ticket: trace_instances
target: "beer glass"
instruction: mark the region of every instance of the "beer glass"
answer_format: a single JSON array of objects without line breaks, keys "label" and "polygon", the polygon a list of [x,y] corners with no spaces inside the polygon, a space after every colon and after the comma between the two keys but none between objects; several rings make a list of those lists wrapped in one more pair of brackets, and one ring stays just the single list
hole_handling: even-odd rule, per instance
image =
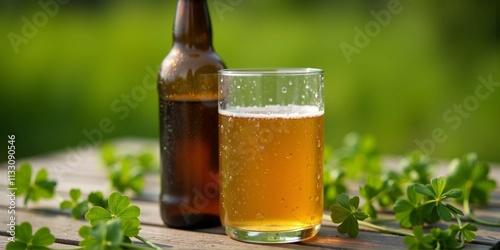
[{"label": "beer glass", "polygon": [[218,104],[219,122],[219,163],[221,179],[221,220],[226,232],[231,238],[247,242],[264,243],[282,243],[302,241],[314,237],[319,230],[322,219],[323,209],[323,144],[324,130],[323,71],[319,69],[305,68],[286,68],[282,69],[227,69],[219,71],[219,100]]}]

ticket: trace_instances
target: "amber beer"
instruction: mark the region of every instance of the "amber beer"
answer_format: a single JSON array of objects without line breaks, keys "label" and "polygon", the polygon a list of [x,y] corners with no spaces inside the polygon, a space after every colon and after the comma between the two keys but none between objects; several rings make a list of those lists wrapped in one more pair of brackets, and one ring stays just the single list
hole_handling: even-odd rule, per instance
[{"label": "amber beer", "polygon": [[289,231],[299,229],[316,227],[322,222],[323,206],[323,180],[322,176],[323,166],[323,113],[312,107],[298,108],[299,113],[288,115],[283,115],[278,112],[267,115],[256,115],[251,108],[232,111],[223,111],[219,113],[221,156],[221,168],[223,192],[221,217],[226,227],[236,228],[252,231]]}]

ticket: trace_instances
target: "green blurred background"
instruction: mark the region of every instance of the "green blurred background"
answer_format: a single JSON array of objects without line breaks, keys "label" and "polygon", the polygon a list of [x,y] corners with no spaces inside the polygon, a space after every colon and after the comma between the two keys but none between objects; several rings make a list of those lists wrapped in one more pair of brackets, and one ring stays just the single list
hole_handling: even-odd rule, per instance
[{"label": "green blurred background", "polygon": [[[475,150],[483,160],[500,162],[500,86],[480,87],[480,93],[489,95],[479,100],[476,91],[481,82],[478,77],[500,82],[499,1],[423,1],[411,0],[371,1],[227,0],[208,0],[212,20],[215,49],[230,67],[315,67],[325,69],[326,107],[326,142],[334,147],[340,146],[344,135],[351,131],[376,136],[383,154],[403,154],[419,147],[416,141],[422,144],[420,148],[437,158],[451,158]],[[104,122],[108,132],[103,132],[103,140],[132,136],[158,138],[158,101],[154,75],[160,63],[171,48],[172,30],[176,1],[92,1],[64,0],[65,4],[51,0],[29,1],[0,0],[0,103],[1,131],[7,144],[6,134],[16,134],[17,157],[73,148],[87,139],[84,132],[92,133],[96,142],[101,141],[95,132]],[[352,53],[348,57],[341,49],[349,44]],[[3,160],[7,150],[0,150]]]}]

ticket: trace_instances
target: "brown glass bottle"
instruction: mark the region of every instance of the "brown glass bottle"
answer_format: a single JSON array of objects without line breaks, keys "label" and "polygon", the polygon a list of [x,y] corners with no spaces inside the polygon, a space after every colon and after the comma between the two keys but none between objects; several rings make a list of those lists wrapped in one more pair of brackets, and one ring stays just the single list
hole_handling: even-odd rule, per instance
[{"label": "brown glass bottle", "polygon": [[158,78],[158,85],[160,108],[160,129],[161,175],[160,212],[165,224],[171,227],[180,228],[200,228],[220,225],[219,212],[218,140],[217,81],[217,71],[225,67],[224,63],[214,51],[212,45],[212,30],[206,0],[179,0],[173,30],[173,47],[162,63]]}]

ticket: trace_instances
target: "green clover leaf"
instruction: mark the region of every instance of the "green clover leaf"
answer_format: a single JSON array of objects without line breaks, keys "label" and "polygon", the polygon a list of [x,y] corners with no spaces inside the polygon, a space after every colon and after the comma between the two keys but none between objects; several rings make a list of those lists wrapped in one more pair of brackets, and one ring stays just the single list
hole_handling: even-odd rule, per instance
[{"label": "green clover leaf", "polygon": [[27,222],[24,222],[16,226],[16,240],[13,242],[9,242],[6,246],[6,250],[22,250],[29,249],[27,250],[36,249],[51,249],[47,247],[51,245],[55,242],[55,238],[47,227],[43,227],[37,230],[33,236],[32,233],[32,228],[31,224]]},{"label": "green clover leaf", "polygon": [[106,167],[110,167],[111,166],[117,162],[119,158],[117,156],[115,148],[111,143],[103,143],[100,150],[101,158],[103,161]]},{"label": "green clover leaf", "polygon": [[456,239],[455,237],[457,233],[457,232],[450,229],[443,230],[440,228],[432,228],[431,230],[431,234],[434,238],[434,241],[435,249],[452,249],[456,248],[459,244]]},{"label": "green clover leaf", "polygon": [[[454,159],[450,164],[449,170],[450,172],[448,179],[449,186],[452,188],[459,188],[464,194],[464,198],[468,198],[470,203],[483,205],[487,205],[490,198],[490,193],[496,188],[496,184],[495,180],[489,178],[489,174],[490,168],[488,164],[483,162],[478,162],[476,153],[470,153],[461,158],[460,160]],[[462,197],[458,199],[461,201]]]},{"label": "green clover leaf", "polygon": [[424,235],[422,226],[414,226],[413,229],[414,236],[406,236],[404,239],[404,244],[408,246],[408,249],[413,250],[430,249],[434,249],[433,245],[432,244],[434,240],[434,238],[431,234]]},{"label": "green clover leaf", "polygon": [[343,234],[347,233],[351,237],[356,237],[359,232],[359,227],[358,220],[362,221],[369,217],[364,212],[358,211],[359,201],[359,197],[355,196],[351,198],[345,193],[341,194],[337,197],[337,203],[331,206],[330,210],[332,212],[331,216],[333,223],[341,223],[337,228],[338,232]]},{"label": "green clover leaf", "polygon": [[428,157],[419,151],[412,152],[407,158],[401,161],[400,167],[402,170],[402,174],[403,178],[412,183],[419,183],[426,184],[430,181],[434,168],[435,167],[431,165]]},{"label": "green clover leaf", "polygon": [[17,180],[16,181],[17,194],[20,195],[27,193],[30,188],[31,179],[32,173],[32,168],[30,164],[28,163],[22,163],[16,173]]},{"label": "green clover leaf", "polygon": [[158,169],[158,165],[155,161],[155,158],[153,153],[146,151],[136,155],[132,155],[128,154],[124,155],[118,155],[114,146],[109,143],[105,143],[101,148],[101,158],[109,171],[109,175],[108,176],[113,188],[122,193],[128,190],[131,190],[136,193],[142,192],[144,185],[144,173],[151,172]]},{"label": "green clover leaf", "polygon": [[474,238],[475,240],[475,235],[473,232],[477,231],[478,229],[476,226],[472,225],[467,222],[460,227],[456,225],[453,224],[449,226],[449,230],[450,229],[456,232],[461,240],[466,240],[467,242],[471,242]]},{"label": "green clover leaf", "polygon": [[410,228],[413,226],[420,225],[424,222],[420,213],[420,207],[423,196],[419,194],[415,191],[414,185],[409,185],[407,188],[407,195],[408,199],[403,199],[397,200],[395,204],[393,209],[396,214],[395,215],[396,219],[398,220],[401,227],[406,228]]},{"label": "green clover leaf", "polygon": [[370,218],[377,219],[377,212],[373,203],[378,200],[376,199],[387,190],[387,183],[382,181],[380,178],[380,175],[369,175],[367,177],[365,185],[361,186],[359,190],[360,194],[366,201],[362,207],[362,211],[367,214],[368,214]]},{"label": "green clover leaf", "polygon": [[19,195],[25,195],[24,205],[25,205],[30,201],[36,202],[43,198],[51,198],[55,195],[55,190],[56,182],[48,179],[48,174],[45,168],[40,169],[37,173],[33,182],[31,182],[32,174],[32,166],[28,163],[22,163],[16,173],[17,179],[16,183],[17,193]]},{"label": "green clover leaf", "polygon": [[115,249],[121,249],[121,245],[124,240],[124,234],[122,230],[122,224],[120,219],[113,219],[106,222],[100,221],[96,224],[91,227],[86,226],[82,226],[79,230],[79,235],[84,239],[78,244],[86,249],[104,249],[108,250]]},{"label": "green clover leaf", "polygon": [[130,198],[127,196],[123,196],[115,191],[109,196],[108,201],[109,211],[103,208],[104,207],[95,206],[89,209],[85,216],[85,217],[90,223],[93,226],[100,222],[106,222],[110,220],[118,217],[123,225],[124,231],[125,236],[132,237],[137,235],[140,229],[140,222],[138,218],[140,214],[140,208],[134,205],[130,205]]},{"label": "green clover leaf", "polygon": [[377,197],[380,207],[386,208],[394,205],[397,200],[404,195],[403,190],[407,185],[401,175],[393,171],[390,171],[383,176],[384,188]]},{"label": "green clover leaf", "polygon": [[91,192],[88,196],[87,200],[93,205],[95,206],[99,206],[103,208],[108,208],[108,201],[105,199],[103,194],[101,194],[103,193],[98,191],[96,192]]},{"label": "green clover leaf", "polygon": [[345,173],[342,169],[338,168],[333,168],[329,165],[325,165],[324,172],[324,179],[323,177],[324,183],[324,208],[328,208],[335,203],[336,198],[339,194],[344,193],[348,190],[344,182],[345,177]]},{"label": "green clover leaf", "polygon": [[452,219],[452,214],[457,215],[463,215],[462,211],[449,204],[444,204],[443,201],[449,198],[457,198],[461,196],[462,192],[457,189],[452,189],[444,192],[446,185],[446,178],[442,177],[431,179],[431,183],[426,185],[419,184],[415,184],[414,188],[416,192],[425,195],[429,197],[429,200],[424,203],[421,207],[422,213],[423,218],[431,218],[431,222],[435,222],[436,216],[441,219],[448,221]]},{"label": "green clover leaf", "polygon": [[132,157],[125,157],[115,165],[112,172],[109,176],[113,187],[117,189],[120,192],[124,192],[129,189],[133,190],[135,193],[139,193],[142,191],[144,184],[144,178],[142,170],[133,159]]},{"label": "green clover leaf", "polygon": [[137,156],[138,163],[144,171],[152,171],[156,169],[157,165],[153,164],[155,163],[154,160],[155,159],[154,155],[150,152],[144,152]]},{"label": "green clover leaf", "polygon": [[333,157],[332,164],[336,167],[344,169],[347,177],[350,178],[358,178],[367,174],[380,174],[382,169],[380,162],[380,157],[378,147],[375,138],[367,135],[361,136],[356,133],[348,133],[343,140],[343,146],[335,151]]},{"label": "green clover leaf", "polygon": [[76,219],[82,218],[84,215],[88,210],[88,202],[87,200],[79,201],[79,200],[81,196],[81,190],[77,189],[71,189],[69,193],[70,197],[70,200],[63,200],[60,204],[60,209],[62,210],[67,209],[71,209],[71,216]]}]

